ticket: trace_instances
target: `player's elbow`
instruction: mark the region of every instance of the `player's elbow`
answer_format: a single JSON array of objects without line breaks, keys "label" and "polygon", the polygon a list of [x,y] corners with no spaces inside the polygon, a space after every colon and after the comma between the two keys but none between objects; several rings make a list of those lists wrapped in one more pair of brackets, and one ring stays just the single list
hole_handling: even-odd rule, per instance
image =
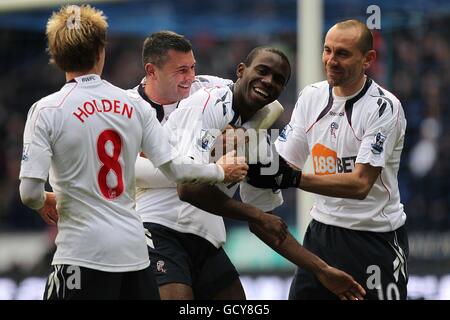
[{"label": "player's elbow", "polygon": [[372,185],[367,181],[360,181],[355,191],[355,198],[358,200],[365,200],[369,193],[372,187]]},{"label": "player's elbow", "polygon": [[32,197],[32,196],[21,193],[20,192],[20,196],[22,203],[23,204],[28,207],[30,207],[34,202],[35,201]]},{"label": "player's elbow", "polygon": [[20,192],[20,197],[23,204],[28,207],[32,209],[37,209],[43,206],[41,199],[38,195],[29,194],[26,194],[22,192]]},{"label": "player's elbow", "polygon": [[355,197],[358,200],[365,200],[368,194],[369,193],[364,191],[361,191],[357,192],[357,193]]}]

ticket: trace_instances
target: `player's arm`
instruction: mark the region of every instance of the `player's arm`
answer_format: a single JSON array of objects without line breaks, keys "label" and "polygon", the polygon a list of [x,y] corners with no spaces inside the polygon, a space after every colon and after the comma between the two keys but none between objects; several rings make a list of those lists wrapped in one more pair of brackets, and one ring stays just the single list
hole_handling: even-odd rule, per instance
[{"label": "player's arm", "polygon": [[22,203],[32,209],[36,210],[41,216],[46,223],[53,225],[57,224],[58,218],[58,213],[56,207],[56,199],[54,193],[50,192],[45,192],[44,187],[45,183],[42,179],[28,178],[22,178],[19,189]]},{"label": "player's arm", "polygon": [[158,168],[155,168],[151,161],[144,157],[138,156],[135,166],[136,186],[140,188],[165,188],[176,187],[176,183],[168,179],[166,175],[161,172]]},{"label": "player's arm", "polygon": [[357,199],[365,199],[379,175],[381,171],[381,167],[374,167],[368,164],[357,163],[353,171],[348,173],[342,173],[327,175],[304,174],[281,157],[279,159],[279,167],[277,172],[273,174],[266,174],[262,173],[263,166],[259,164],[254,165],[250,165],[247,182],[255,187],[264,188],[277,188],[281,189],[292,188],[299,188],[306,191],[333,197]]},{"label": "player's arm", "polygon": [[289,232],[283,242],[279,243],[269,234],[263,230],[257,225],[250,223],[249,226],[250,230],[275,251],[299,267],[313,273],[323,285],[341,299],[361,300],[365,294],[364,288],[360,285],[348,274],[338,269],[331,267],[324,261],[317,256],[306,249],[301,245],[297,241]]},{"label": "player's arm", "polygon": [[245,163],[245,158],[236,156],[234,151],[222,156],[217,163],[205,164],[194,163],[192,159],[183,155],[179,155],[177,151],[170,143],[169,137],[159,122],[154,116],[147,112],[144,126],[143,139],[141,145],[144,155],[151,160],[155,167],[161,170],[163,174],[167,176],[168,179],[177,183],[208,183],[237,182],[242,180],[247,173],[248,167]]},{"label": "player's arm", "polygon": [[56,208],[56,202],[55,195],[50,192],[45,192],[44,186],[47,179],[51,161],[52,152],[47,127],[47,122],[43,117],[43,113],[36,112],[39,103],[35,103],[29,110],[23,136],[24,146],[22,157],[21,168],[19,177],[21,181],[19,188],[20,196],[23,204],[37,211],[46,223],[55,225],[58,220],[58,214]]},{"label": "player's arm", "polygon": [[326,175],[302,174],[299,185],[299,188],[306,191],[333,197],[356,199],[362,200],[366,198],[376,180],[381,172],[382,167],[374,167],[369,164],[356,163],[353,171],[348,173],[342,173]]},{"label": "player's arm", "polygon": [[259,228],[270,235],[275,243],[280,243],[284,241],[287,231],[287,227],[284,221],[279,216],[268,214],[255,207],[233,199],[214,186],[204,185],[178,185],[177,189],[180,199],[193,205],[203,210],[216,215],[233,219],[247,221],[259,226]]},{"label": "player's arm", "polygon": [[196,164],[191,158],[184,156],[179,156],[173,160],[169,161],[158,167],[170,180],[174,181],[178,184],[188,183],[193,184],[210,183],[208,184],[221,183],[238,182],[243,180],[247,174],[248,166],[245,162],[245,157],[237,157],[234,149],[221,157],[216,163],[206,164]]}]

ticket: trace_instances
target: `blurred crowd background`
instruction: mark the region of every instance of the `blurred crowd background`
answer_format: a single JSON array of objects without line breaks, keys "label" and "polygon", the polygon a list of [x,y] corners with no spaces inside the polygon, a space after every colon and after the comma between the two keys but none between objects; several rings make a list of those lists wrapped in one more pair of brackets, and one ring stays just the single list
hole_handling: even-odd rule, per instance
[{"label": "blurred crowd background", "polygon": [[[410,236],[411,255],[410,274],[443,276],[450,272],[450,125],[450,99],[447,95],[450,91],[450,6],[444,1],[411,1],[407,4],[385,1],[338,1],[324,0],[325,30],[339,20],[351,17],[363,20],[367,18],[366,9],[369,4],[378,4],[381,10],[381,30],[374,30],[378,61],[369,71],[369,75],[399,98],[403,105],[408,123],[399,176],[401,196],[408,217],[407,226]],[[177,10],[176,4],[169,8],[160,1],[132,1],[127,4],[98,4],[109,18],[111,29],[108,40],[106,63],[103,78],[125,89],[135,87],[144,75],[141,59],[141,46],[146,34],[162,29],[170,29],[186,35],[192,42],[197,63],[197,74],[209,74],[235,80],[235,67],[253,47],[260,45],[273,45],[283,50],[290,58],[292,69],[296,70],[297,39],[296,20],[296,2],[290,0],[238,1],[216,1],[214,5],[200,1],[184,1]],[[22,150],[22,135],[28,110],[35,101],[59,89],[64,83],[64,75],[49,63],[45,48],[45,21],[50,16],[51,9],[35,10],[0,14],[0,146],[0,240],[9,235],[43,232],[49,232],[50,243],[55,230],[49,230],[37,214],[21,204],[18,191],[20,162]],[[295,72],[280,100],[287,110],[274,127],[281,128],[288,122],[297,97],[296,77]],[[276,211],[295,229],[296,195],[294,191],[286,191],[284,205]],[[292,273],[292,266],[283,264],[278,270],[276,264],[267,266],[267,271],[245,264],[244,273],[261,272]],[[231,241],[242,241],[240,237],[233,240],[233,231],[245,228],[243,224],[228,222],[229,250],[239,250],[239,244]],[[20,263],[15,263],[6,270],[0,270],[0,274],[18,279],[32,271],[22,271]],[[46,276],[51,250],[43,258],[44,264],[33,269],[35,275]],[[116,19],[121,15],[136,17],[127,29],[124,22]],[[138,25],[145,13],[154,23]],[[206,17],[210,17],[214,27],[209,27]],[[158,14],[151,14],[156,2]],[[223,17],[218,20],[211,19],[213,15]],[[163,14],[170,16],[174,20],[165,19]],[[203,28],[198,19],[203,19]]]}]

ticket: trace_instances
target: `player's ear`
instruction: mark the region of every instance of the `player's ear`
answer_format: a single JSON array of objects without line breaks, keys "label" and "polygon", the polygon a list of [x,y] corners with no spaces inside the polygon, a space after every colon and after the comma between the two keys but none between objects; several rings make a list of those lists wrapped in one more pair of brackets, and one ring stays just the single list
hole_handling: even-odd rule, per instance
[{"label": "player's ear", "polygon": [[365,54],[364,61],[363,65],[364,69],[368,69],[371,65],[376,59],[376,51],[374,50],[370,50]]},{"label": "player's ear", "polygon": [[244,71],[246,67],[244,63],[239,63],[239,65],[238,65],[236,70],[236,74],[239,79],[242,78],[243,74]]},{"label": "player's ear", "polygon": [[154,64],[150,63],[146,63],[144,67],[146,72],[146,76],[149,76],[151,78],[155,77],[155,68]]}]

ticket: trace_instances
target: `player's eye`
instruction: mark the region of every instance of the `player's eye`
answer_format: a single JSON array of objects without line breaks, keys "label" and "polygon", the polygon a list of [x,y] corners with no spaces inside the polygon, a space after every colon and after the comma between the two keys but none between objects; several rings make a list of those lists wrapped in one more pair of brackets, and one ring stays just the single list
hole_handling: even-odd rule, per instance
[{"label": "player's eye", "polygon": [[263,67],[257,67],[256,70],[259,75],[267,75],[269,71],[268,70],[267,68]]}]

